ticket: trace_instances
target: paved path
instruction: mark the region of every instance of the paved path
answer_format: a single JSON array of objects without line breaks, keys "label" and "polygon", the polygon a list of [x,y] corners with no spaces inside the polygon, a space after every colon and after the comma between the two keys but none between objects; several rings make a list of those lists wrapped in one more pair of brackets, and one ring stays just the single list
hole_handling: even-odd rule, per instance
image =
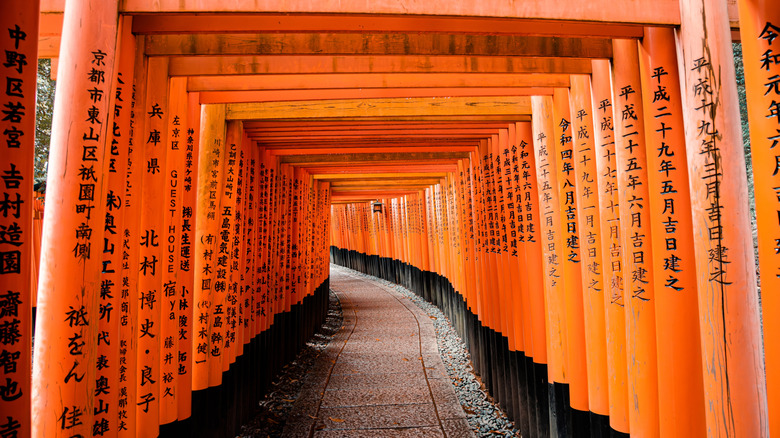
[{"label": "paved path", "polygon": [[473,437],[439,355],[433,324],[430,318],[412,302],[387,287],[340,267],[331,265],[331,288],[338,296],[342,307],[344,323],[313,368],[287,422],[284,436],[307,437],[378,437],[391,436],[414,437]]}]

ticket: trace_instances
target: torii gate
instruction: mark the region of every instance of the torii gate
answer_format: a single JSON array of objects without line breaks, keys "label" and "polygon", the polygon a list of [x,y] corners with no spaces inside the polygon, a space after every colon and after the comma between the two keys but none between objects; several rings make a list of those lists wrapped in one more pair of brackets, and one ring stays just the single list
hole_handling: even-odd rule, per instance
[{"label": "torii gate", "polygon": [[[476,330],[475,361],[496,395],[528,433],[569,435],[582,426],[640,436],[766,436],[780,433],[780,306],[772,292],[780,289],[780,205],[777,146],[780,136],[780,8],[766,0],[640,0],[618,5],[613,2],[483,1],[442,2],[128,0],[9,0],[0,15],[5,91],[0,120],[5,150],[0,163],[3,191],[0,201],[0,436],[155,436],[159,434],[230,433],[266,380],[313,330],[327,305],[328,252],[382,263],[384,273],[399,266],[436,275],[440,301],[449,287],[461,302],[462,330]],[[31,359],[31,294],[35,61],[51,57],[58,82],[53,124],[34,351]],[[731,38],[742,40],[752,151],[762,295],[759,309]],[[371,212],[368,200],[387,206],[379,215]]]}]

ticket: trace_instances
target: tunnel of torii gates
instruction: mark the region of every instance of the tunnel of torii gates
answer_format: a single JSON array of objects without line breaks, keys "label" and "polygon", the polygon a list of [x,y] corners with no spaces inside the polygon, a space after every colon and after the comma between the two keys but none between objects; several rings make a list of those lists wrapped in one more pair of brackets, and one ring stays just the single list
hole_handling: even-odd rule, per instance
[{"label": "tunnel of torii gates", "polygon": [[[4,0],[1,7],[0,152],[0,437],[76,437],[233,436],[277,371],[291,359],[325,317],[330,260],[404,285],[442,307],[468,345],[476,370],[525,436],[780,436],[780,154],[780,8],[774,0],[493,1],[228,0]],[[43,222],[33,187],[36,58],[50,58],[57,82]],[[741,40],[753,162],[753,188],[747,184],[732,43]],[[748,190],[755,190],[758,251],[754,256]]]}]

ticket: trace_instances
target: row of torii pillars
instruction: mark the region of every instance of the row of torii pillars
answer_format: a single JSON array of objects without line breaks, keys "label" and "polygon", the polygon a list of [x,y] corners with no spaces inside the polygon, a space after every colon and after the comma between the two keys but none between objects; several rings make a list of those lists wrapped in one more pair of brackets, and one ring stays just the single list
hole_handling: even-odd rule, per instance
[{"label": "row of torii pillars", "polygon": [[[127,392],[126,416],[107,419],[119,435],[155,436],[166,415],[187,415],[187,397],[178,397],[168,411],[163,408],[165,366],[178,376],[179,366],[161,355],[166,331],[174,338],[180,334],[179,317],[166,324],[152,304],[158,297],[134,295],[165,286],[165,242],[174,234],[197,249],[212,229],[215,238],[227,218],[226,245],[254,245],[233,240],[270,238],[270,231],[246,233],[246,215],[259,213],[233,196],[251,189],[249,174],[255,169],[238,161],[264,162],[277,179],[268,176],[263,199],[301,217],[289,217],[289,236],[306,235],[307,255],[293,255],[311,262],[306,294],[313,292],[327,276],[328,188],[268,159],[247,146],[239,122],[226,124],[218,106],[203,111],[187,97],[183,82],[169,80],[164,60],[144,57],[135,49],[127,18],[119,15],[116,3],[94,0],[69,1],[63,29],[44,230],[35,361],[31,359],[30,289],[35,61],[37,59],[38,4],[14,0],[0,18],[0,38],[7,57],[2,67],[6,83],[0,130],[3,134],[0,275],[2,275],[2,376],[0,378],[0,432],[20,436],[92,436],[106,405],[101,348],[112,346],[113,372],[121,373],[123,354],[128,361],[135,352],[122,351],[123,345],[136,345],[136,369],[127,371],[126,385],[120,373],[111,378]],[[572,115],[596,102],[613,102],[613,126],[600,125],[605,137],[592,130],[592,167],[601,159],[594,151],[615,149],[612,183],[618,188],[607,201],[630,207],[622,210],[623,231],[637,237],[647,231],[645,216],[672,217],[678,224],[656,251],[637,250],[622,269],[633,277],[624,279],[635,317],[626,319],[636,363],[670,362],[659,370],[680,370],[679,356],[690,356],[685,334],[703,329],[701,344],[704,412],[708,435],[768,436],[769,429],[780,430],[780,347],[773,340],[780,331],[779,307],[771,292],[780,290],[776,246],[780,232],[775,151],[780,126],[780,11],[768,2],[741,2],[741,29],[754,161],[756,207],[759,228],[765,367],[748,208],[740,125],[725,2],[683,2],[679,50],[672,29],[648,29],[639,54],[634,41],[615,40],[612,84],[608,61],[595,61],[593,75],[571,80]],[[200,371],[197,342],[176,342],[176,357],[184,356],[190,377],[175,380],[194,391],[218,383],[228,360],[215,359],[214,347],[224,346],[224,340],[209,339]],[[698,296],[669,296],[667,305],[646,304],[645,298],[657,303],[663,299],[650,285],[669,281],[636,276],[637,271],[673,257],[681,259],[679,272],[673,270],[673,285],[698,289]],[[534,147],[552,148],[560,99],[533,98],[534,131],[553,134],[533,139]],[[201,277],[205,261],[191,256],[195,274],[180,276],[190,282],[193,306],[211,306]],[[657,434],[658,412],[629,410],[632,428]],[[546,174],[549,199],[540,198],[540,219],[568,201],[557,198],[555,173]],[[549,342],[550,380],[563,379],[562,352]],[[674,330],[665,336],[679,349],[663,356],[656,352],[655,330]],[[240,356],[242,336],[250,338],[264,329],[260,318],[238,336],[230,354]],[[264,244],[266,261],[285,246],[291,258],[293,245],[278,237]],[[597,114],[571,117],[572,138],[592,125]],[[602,208],[592,231],[609,234],[596,226],[618,218],[618,212]],[[269,312],[283,312],[296,302],[287,295],[267,307]],[[644,139],[654,139],[659,156],[646,155],[639,145]],[[214,326],[206,315],[206,322],[192,316],[187,324],[193,337],[199,324]],[[634,388],[658,384],[628,372]],[[142,268],[131,276],[118,249]],[[114,216],[122,225],[105,220],[115,208],[135,211]],[[688,231],[693,237],[683,246],[671,235]],[[111,328],[106,299],[116,299]],[[232,191],[229,197],[213,195],[213,180],[221,190]],[[114,387],[114,408],[121,406],[122,389]],[[550,216],[562,235],[565,218]],[[176,179],[181,191],[161,190]],[[262,189],[259,172],[253,181],[259,197]],[[663,320],[676,322],[667,326],[655,324],[663,311]],[[180,136],[178,149],[163,150]],[[227,266],[230,276],[244,266]],[[289,189],[271,189],[270,180]],[[652,388],[638,389],[635,395],[652,392]],[[680,159],[687,144],[687,164]],[[696,311],[699,321],[684,317]],[[105,285],[118,286],[111,296]],[[126,321],[134,330],[121,330]]]}]

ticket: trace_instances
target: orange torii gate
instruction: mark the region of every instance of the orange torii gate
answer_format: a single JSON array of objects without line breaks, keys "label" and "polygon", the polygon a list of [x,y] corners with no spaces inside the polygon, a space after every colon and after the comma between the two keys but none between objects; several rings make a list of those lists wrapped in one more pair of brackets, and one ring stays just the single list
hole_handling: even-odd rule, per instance
[{"label": "orange torii gate", "polygon": [[[322,321],[327,307],[329,259],[402,284],[441,307],[467,342],[477,371],[522,432],[530,436],[766,436],[780,433],[780,348],[777,341],[778,197],[780,121],[780,9],[769,0],[643,0],[616,7],[610,2],[489,1],[368,3],[357,1],[223,2],[204,0],[9,0],[0,19],[5,90],[0,108],[2,142],[0,214],[0,436],[232,436],[276,371],[294,355]],[[34,75],[36,58],[50,58],[57,81],[39,273],[33,274]],[[732,38],[742,40],[753,165],[753,188],[747,184],[731,44]],[[755,191],[759,258],[753,260],[748,191]],[[762,307],[758,306],[756,265],[761,273]],[[34,344],[32,307],[37,306]]]}]

